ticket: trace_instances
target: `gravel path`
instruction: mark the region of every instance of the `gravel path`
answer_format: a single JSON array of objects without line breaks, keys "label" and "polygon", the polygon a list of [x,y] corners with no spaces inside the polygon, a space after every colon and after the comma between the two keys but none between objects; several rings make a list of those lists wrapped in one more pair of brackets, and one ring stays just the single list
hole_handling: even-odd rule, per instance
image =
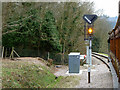
[{"label": "gravel path", "polygon": [[[102,62],[95,58],[92,58],[93,68],[92,66],[91,75],[91,83],[88,84],[87,78],[88,79],[87,75],[88,71],[87,73],[87,67],[85,66],[81,66],[80,69],[82,73],[80,75],[79,73],[80,79],[78,85],[77,85],[74,87],[72,88],[113,88],[112,77],[112,76],[109,70],[106,65],[102,63]],[[66,74],[66,73],[68,69],[68,67],[66,66],[61,67],[63,68],[58,68],[57,72],[53,74],[55,74],[57,76],[66,76],[69,74]]]}]

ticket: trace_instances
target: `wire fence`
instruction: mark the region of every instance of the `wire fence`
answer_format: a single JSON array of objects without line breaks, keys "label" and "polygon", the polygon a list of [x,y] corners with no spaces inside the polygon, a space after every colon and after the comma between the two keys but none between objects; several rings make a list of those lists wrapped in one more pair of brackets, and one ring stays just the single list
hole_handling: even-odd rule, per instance
[{"label": "wire fence", "polygon": [[[35,49],[26,49],[14,48],[14,49],[20,57],[39,57],[44,59],[45,60],[52,59],[54,64],[68,64],[68,55],[66,52],[65,54],[61,53],[45,52],[43,52],[39,50],[39,51]],[[12,48],[6,47],[4,49],[3,57],[5,58],[9,58],[11,54],[12,50]],[[14,53],[14,57],[17,57],[16,53],[15,55]]]}]

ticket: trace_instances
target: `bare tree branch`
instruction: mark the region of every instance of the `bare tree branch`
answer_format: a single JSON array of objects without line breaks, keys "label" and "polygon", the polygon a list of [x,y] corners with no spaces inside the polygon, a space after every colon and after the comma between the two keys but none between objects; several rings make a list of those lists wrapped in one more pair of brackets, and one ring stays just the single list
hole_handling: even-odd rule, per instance
[{"label": "bare tree branch", "polygon": [[4,33],[1,34],[4,35],[10,33],[17,31],[17,29],[15,30],[8,31]]},{"label": "bare tree branch", "polygon": [[[8,26],[16,26],[22,23],[11,25],[9,25],[9,24],[21,21],[19,19],[18,21],[14,21],[9,23],[5,25],[3,25],[3,27]],[[31,16],[23,18],[22,20],[24,20],[33,16],[32,14]]]}]

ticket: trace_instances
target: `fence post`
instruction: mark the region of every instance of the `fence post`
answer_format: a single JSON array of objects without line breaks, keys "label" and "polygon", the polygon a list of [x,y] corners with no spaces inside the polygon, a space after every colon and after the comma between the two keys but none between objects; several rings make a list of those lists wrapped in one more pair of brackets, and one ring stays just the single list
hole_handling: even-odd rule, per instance
[{"label": "fence post", "polygon": [[4,47],[3,45],[2,52],[2,59],[4,55]]},{"label": "fence post", "polygon": [[20,57],[16,51],[14,49],[13,52],[19,57]]},{"label": "fence post", "polygon": [[12,57],[13,59],[13,55],[14,47],[12,47],[12,52],[11,50],[10,59]]},{"label": "fence post", "polygon": [[14,48],[13,46],[12,49],[12,58],[14,58],[14,52],[13,54]]},{"label": "fence post", "polygon": [[6,46],[5,53],[5,59],[7,55],[7,48]]},{"label": "fence post", "polygon": [[49,59],[49,51],[48,53],[48,61]]}]

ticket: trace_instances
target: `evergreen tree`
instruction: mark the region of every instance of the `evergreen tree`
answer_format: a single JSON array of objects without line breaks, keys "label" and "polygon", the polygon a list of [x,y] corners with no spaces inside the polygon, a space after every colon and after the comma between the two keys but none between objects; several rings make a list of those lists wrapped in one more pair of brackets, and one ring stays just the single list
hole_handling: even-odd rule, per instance
[{"label": "evergreen tree", "polygon": [[55,51],[60,52],[61,50],[61,46],[59,40],[59,35],[55,22],[55,18],[53,16],[52,12],[48,11],[46,13],[43,22],[44,20],[42,27],[42,42],[44,46],[45,49],[46,47],[46,51],[52,51],[55,52],[53,51],[57,52]]}]

